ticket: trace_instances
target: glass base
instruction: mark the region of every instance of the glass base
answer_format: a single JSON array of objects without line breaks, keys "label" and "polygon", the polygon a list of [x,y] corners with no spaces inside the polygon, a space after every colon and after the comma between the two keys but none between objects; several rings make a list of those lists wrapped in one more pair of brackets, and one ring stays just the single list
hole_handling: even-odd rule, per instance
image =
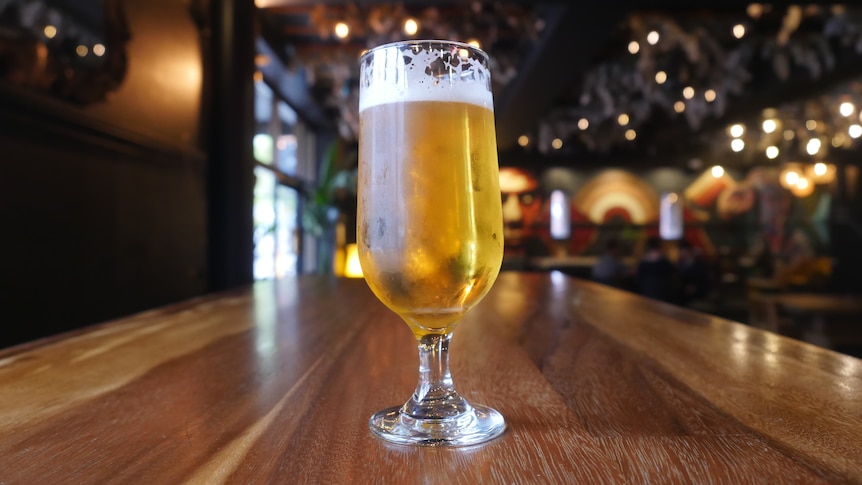
[{"label": "glass base", "polygon": [[372,432],[385,440],[399,444],[429,446],[466,446],[479,444],[500,436],[504,431],[506,426],[503,416],[492,408],[480,405],[472,405],[467,412],[448,418],[416,418],[402,412],[402,407],[387,408],[373,415],[369,421],[369,426]]}]

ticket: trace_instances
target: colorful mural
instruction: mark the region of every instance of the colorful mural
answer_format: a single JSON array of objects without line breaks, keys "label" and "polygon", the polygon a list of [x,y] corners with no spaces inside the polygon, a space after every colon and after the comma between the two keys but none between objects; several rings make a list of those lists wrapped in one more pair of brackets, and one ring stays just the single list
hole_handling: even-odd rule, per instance
[{"label": "colorful mural", "polygon": [[[684,239],[708,255],[731,252],[756,258],[762,254],[788,263],[826,253],[829,241],[827,220],[831,197],[828,185],[820,185],[808,197],[797,197],[780,185],[778,168],[754,168],[743,175],[733,174],[715,167],[693,176],[680,171],[675,174],[673,191],[681,194],[683,201]],[[507,253],[527,256],[598,255],[609,240],[620,240],[630,253],[636,253],[647,238],[658,235],[660,195],[669,190],[659,179],[641,176],[633,171],[610,169],[568,177],[568,185],[556,183],[553,189],[563,191],[570,202],[572,236],[566,241],[553,241],[550,236],[549,187],[542,186],[540,174],[505,166],[501,171]]]}]

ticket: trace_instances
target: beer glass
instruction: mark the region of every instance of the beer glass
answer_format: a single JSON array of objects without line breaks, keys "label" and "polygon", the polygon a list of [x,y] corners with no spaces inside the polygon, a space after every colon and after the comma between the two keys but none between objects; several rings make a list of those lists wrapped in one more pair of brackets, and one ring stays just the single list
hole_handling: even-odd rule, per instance
[{"label": "beer glass", "polygon": [[452,333],[461,317],[489,291],[499,272],[503,254],[502,213],[488,54],[467,44],[445,41],[407,41],[378,46],[362,54],[360,76],[360,112],[357,238],[361,265],[367,282],[374,294],[407,323],[419,344],[419,382],[411,398],[404,405],[383,410],[370,417],[370,429],[384,439],[403,444],[456,446],[478,444],[500,435],[505,429],[504,417],[489,407],[469,403],[456,392],[449,369],[448,350]]}]

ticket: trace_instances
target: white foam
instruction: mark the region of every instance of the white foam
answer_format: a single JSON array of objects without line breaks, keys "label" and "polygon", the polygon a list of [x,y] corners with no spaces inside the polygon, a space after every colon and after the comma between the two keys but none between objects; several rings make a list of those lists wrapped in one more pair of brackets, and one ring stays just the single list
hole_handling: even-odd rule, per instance
[{"label": "white foam", "polygon": [[[426,73],[426,67],[439,58],[437,54],[422,50],[402,51],[403,46],[394,45],[375,49],[370,54],[371,58],[364,59],[360,76],[361,87],[359,105],[360,112],[367,108],[378,105],[397,102],[440,101],[452,101],[473,104],[493,111],[493,100],[490,88],[490,75],[488,69],[477,60],[463,61],[459,58],[457,65],[446,65],[447,75],[437,76]],[[462,62],[471,62],[470,69],[462,70]],[[399,70],[406,61],[405,56],[412,59],[405,69]],[[472,78],[469,80],[461,78],[468,75]]]}]

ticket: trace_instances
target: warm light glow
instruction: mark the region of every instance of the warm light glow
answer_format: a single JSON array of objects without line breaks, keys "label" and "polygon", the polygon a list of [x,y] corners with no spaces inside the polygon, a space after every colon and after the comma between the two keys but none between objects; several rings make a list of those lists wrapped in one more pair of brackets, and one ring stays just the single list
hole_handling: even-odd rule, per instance
[{"label": "warm light glow", "polygon": [[580,130],[584,130],[588,129],[589,125],[589,121],[586,118],[582,118],[578,121],[577,125]]},{"label": "warm light glow", "polygon": [[517,141],[518,143],[521,147],[526,147],[529,143],[529,137],[526,135],[520,135]]},{"label": "warm light glow", "polygon": [[736,24],[732,29],[732,33],[735,38],[740,39],[745,36],[746,31],[746,27],[742,24]]},{"label": "warm light glow", "polygon": [[762,126],[763,131],[768,134],[773,133],[777,128],[777,124],[775,120],[773,119],[768,119],[763,121]]},{"label": "warm light glow", "polygon": [[562,147],[563,143],[561,139],[560,138],[556,138],[552,141],[551,145],[555,150],[559,150]]},{"label": "warm light glow", "polygon": [[407,18],[404,22],[403,29],[405,34],[409,36],[415,35],[418,31],[419,26],[417,21],[413,18]]},{"label": "warm light glow", "polygon": [[818,162],[811,166],[807,167],[805,173],[806,177],[814,184],[828,184],[835,180],[837,169],[835,165],[822,162]]},{"label": "warm light glow", "polygon": [[85,57],[88,53],[88,48],[84,45],[78,45],[75,50],[76,54],[80,57]]},{"label": "warm light glow", "polygon": [[711,103],[712,102],[716,99],[716,91],[712,89],[709,89],[704,92],[704,97],[706,101]]},{"label": "warm light glow", "polygon": [[659,42],[660,38],[660,34],[656,31],[652,31],[648,33],[647,38],[647,42],[651,45],[655,45]]},{"label": "warm light glow", "polygon": [[790,164],[785,167],[782,172],[779,180],[781,184],[784,188],[790,189],[795,186],[801,175],[801,167],[797,164]]},{"label": "warm light glow", "polygon": [[795,196],[800,197],[806,197],[812,194],[815,186],[804,176],[800,176],[794,185],[790,189]]},{"label": "warm light glow", "polygon": [[723,167],[719,165],[716,165],[711,168],[711,174],[715,179],[720,178],[724,175],[725,171]]},{"label": "warm light glow", "polygon": [[43,29],[43,33],[47,39],[52,39],[56,36],[57,32],[57,28],[55,26],[51,25],[46,25]]},{"label": "warm light glow", "polygon": [[683,89],[682,93],[684,98],[687,99],[691,99],[695,96],[695,91],[693,87],[689,86],[688,86]]},{"label": "warm light glow", "polygon": [[805,124],[806,128],[811,131],[816,130],[819,123],[815,120],[807,120]]},{"label": "warm light glow", "polygon": [[846,139],[845,135],[842,133],[837,133],[832,139],[832,146],[836,148],[837,148],[841,147],[844,143]]},{"label": "warm light glow", "polygon": [[471,46],[478,49],[481,49],[481,44],[477,39],[473,38],[470,38],[466,43]]},{"label": "warm light glow", "polygon": [[632,54],[636,54],[639,52],[640,46],[638,42],[636,41],[631,41],[628,45],[628,51]]},{"label": "warm light glow", "polygon": [[98,43],[94,45],[92,50],[95,55],[99,57],[103,56],[106,51],[106,47],[102,44]]},{"label": "warm light glow", "polygon": [[821,145],[821,141],[817,138],[812,138],[807,142],[806,146],[806,150],[809,155],[816,155],[820,151]]},{"label": "warm light glow", "polygon": [[624,126],[628,124],[630,120],[628,114],[624,113],[621,113],[618,117],[617,121],[618,121],[619,125]]},{"label": "warm light glow", "polygon": [[849,102],[842,102],[839,107],[839,111],[842,116],[849,117],[852,115],[855,110],[855,106]]},{"label": "warm light glow", "polygon": [[625,133],[625,138],[630,141],[633,141],[636,137],[637,135],[635,130],[633,129],[628,129]]},{"label": "warm light glow", "polygon": [[685,103],[681,101],[678,101],[674,103],[673,107],[675,111],[675,112],[680,113],[684,112],[685,108]]},{"label": "warm light glow", "polygon": [[749,4],[746,10],[749,16],[756,19],[762,15],[763,11],[763,6],[757,3]]},{"label": "warm light glow", "polygon": [[337,22],[334,28],[334,32],[336,36],[340,39],[344,39],[348,37],[350,31],[349,27],[346,23],[342,22]]},{"label": "warm light glow", "polygon": [[734,124],[729,128],[729,132],[732,137],[737,138],[741,137],[744,133],[745,129],[744,125],[740,124]]},{"label": "warm light glow", "polygon": [[789,141],[793,139],[795,137],[795,133],[790,129],[788,129],[783,132],[783,136],[785,140]]},{"label": "warm light glow", "polygon": [[343,276],[350,278],[363,278],[363,272],[359,260],[357,248],[356,244],[348,244],[345,246],[346,254],[346,258]]},{"label": "warm light glow", "polygon": [[740,152],[744,149],[745,145],[745,143],[742,139],[736,138],[731,141],[731,149],[735,152]]},{"label": "warm light glow", "polygon": [[848,129],[848,134],[853,138],[859,138],[862,134],[862,125],[856,124],[852,124]]},{"label": "warm light glow", "polygon": [[655,75],[655,80],[657,84],[664,84],[667,80],[667,73],[664,71],[658,71]]},{"label": "warm light glow", "polygon": [[767,146],[765,153],[768,159],[773,159],[777,158],[780,152],[778,147],[774,146],[769,146],[768,148]]}]

